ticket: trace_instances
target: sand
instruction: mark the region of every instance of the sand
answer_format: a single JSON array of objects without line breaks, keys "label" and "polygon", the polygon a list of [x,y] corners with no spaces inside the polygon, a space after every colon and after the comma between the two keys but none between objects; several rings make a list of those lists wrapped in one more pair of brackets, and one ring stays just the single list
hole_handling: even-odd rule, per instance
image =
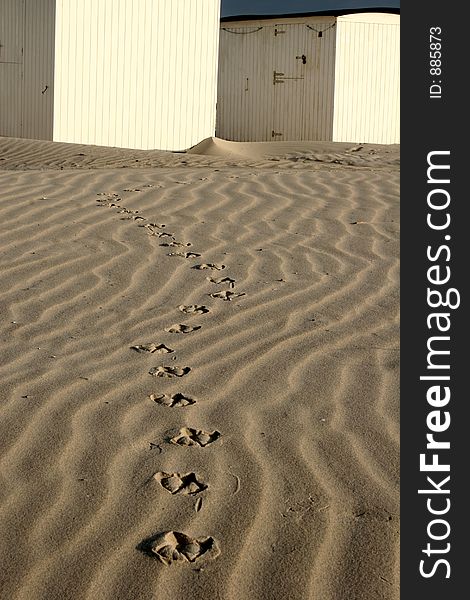
[{"label": "sand", "polygon": [[398,599],[399,472],[398,369],[399,147],[324,143],[238,144],[208,139],[187,153],[140,151],[0,138],[1,320],[1,554],[0,597],[10,600],[181,600],[280,600],[339,600]]}]

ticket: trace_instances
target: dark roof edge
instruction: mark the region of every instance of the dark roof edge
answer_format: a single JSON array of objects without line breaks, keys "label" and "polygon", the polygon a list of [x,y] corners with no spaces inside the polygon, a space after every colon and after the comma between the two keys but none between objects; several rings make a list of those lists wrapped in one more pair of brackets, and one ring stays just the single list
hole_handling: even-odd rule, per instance
[{"label": "dark roof edge", "polygon": [[239,21],[246,20],[256,20],[276,18],[293,18],[311,16],[339,16],[351,14],[368,13],[400,14],[400,8],[389,8],[382,7],[380,8],[346,9],[331,10],[327,11],[278,14],[260,14],[238,15],[221,17],[221,22]]}]

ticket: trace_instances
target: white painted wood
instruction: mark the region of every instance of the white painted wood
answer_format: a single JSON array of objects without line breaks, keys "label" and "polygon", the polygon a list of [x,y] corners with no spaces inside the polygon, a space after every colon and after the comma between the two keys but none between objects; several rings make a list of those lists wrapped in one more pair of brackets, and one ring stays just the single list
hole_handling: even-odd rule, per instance
[{"label": "white painted wood", "polygon": [[22,98],[19,99],[19,103],[22,107],[22,137],[38,139],[52,140],[53,129],[54,69],[54,26],[55,0],[25,0],[24,25],[24,60]]},{"label": "white painted wood", "polygon": [[16,137],[22,137],[22,105],[21,101],[23,94],[23,56],[24,14],[24,0],[0,0],[0,135]]},{"label": "white painted wood", "polygon": [[334,101],[334,119],[333,140],[342,142],[399,143],[400,139],[400,19],[398,15],[364,13],[339,17],[337,21],[336,63],[335,72],[336,81]]},{"label": "white painted wood", "polygon": [[[377,13],[361,13],[342,17],[303,17],[272,19],[254,19],[222,23],[220,35],[217,134],[221,138],[237,141],[304,140],[391,143],[399,142],[399,16]],[[306,55],[305,66],[295,57]],[[273,72],[285,74],[277,76],[273,86]]]},{"label": "white painted wood", "polygon": [[220,0],[61,0],[56,0],[54,140],[147,149],[183,150],[215,134],[215,114],[219,16]]},{"label": "white painted wood", "polygon": [[184,150],[215,134],[215,121],[220,0],[0,0],[0,135],[13,135],[67,142],[117,146],[145,149]]},{"label": "white painted wood", "polygon": [[306,55],[307,32],[304,24],[282,24],[275,27],[272,38],[273,50],[273,92],[274,96],[272,120],[272,141],[291,140],[299,140],[303,139],[304,115],[304,98],[305,88],[309,86],[308,78],[312,71],[307,71],[307,64],[295,57]]},{"label": "white painted wood", "polygon": [[23,33],[24,35],[24,0],[0,0],[0,63],[22,63]]},{"label": "white painted wood", "polygon": [[336,22],[333,17],[328,20],[317,23],[306,23],[306,46],[307,62],[306,67],[307,71],[306,78],[307,84],[305,88],[303,101],[304,109],[304,126],[302,140],[328,141],[332,139],[333,121],[333,105],[335,77]]},{"label": "white painted wood", "polygon": [[329,140],[332,134],[335,42],[334,17],[305,17],[278,21],[274,19],[222,23],[220,36],[217,135],[223,138],[238,141],[296,140]]},{"label": "white painted wood", "polygon": [[247,27],[233,27],[223,26],[220,33],[219,72],[217,108],[217,122],[216,133],[218,137],[239,141],[271,141],[272,123],[273,93],[273,70],[271,37],[273,32],[269,28]]},{"label": "white painted wood", "polygon": [[22,96],[22,65],[18,63],[0,63],[0,136],[22,137],[22,120],[21,101],[17,102]]}]

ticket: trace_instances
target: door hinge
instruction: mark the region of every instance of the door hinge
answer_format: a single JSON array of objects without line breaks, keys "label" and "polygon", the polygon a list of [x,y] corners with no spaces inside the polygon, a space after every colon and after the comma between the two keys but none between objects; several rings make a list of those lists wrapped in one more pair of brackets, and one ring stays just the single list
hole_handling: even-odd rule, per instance
[{"label": "door hinge", "polygon": [[271,133],[272,138],[276,137],[277,136],[281,136],[284,134],[281,132],[275,132],[273,129],[272,131],[272,135]]},{"label": "door hinge", "polygon": [[275,27],[274,34],[276,36],[280,34],[284,34],[287,32],[284,30],[280,30],[276,28]]}]

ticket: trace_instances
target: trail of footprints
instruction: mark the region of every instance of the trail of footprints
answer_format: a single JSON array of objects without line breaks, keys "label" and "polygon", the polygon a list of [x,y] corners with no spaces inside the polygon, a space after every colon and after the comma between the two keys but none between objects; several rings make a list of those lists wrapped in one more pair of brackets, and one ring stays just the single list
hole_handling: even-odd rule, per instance
[{"label": "trail of footprints", "polygon": [[[176,562],[185,563],[193,563],[201,558],[215,558],[220,552],[217,542],[212,536],[196,539],[177,531],[164,531],[143,540],[137,548],[166,565]],[[122,214],[121,220],[137,221],[139,227],[145,229],[148,235],[162,240],[159,245],[165,248],[183,248],[192,246],[190,242],[177,241],[173,233],[165,232],[165,224],[151,222],[137,211],[120,205],[121,198],[119,194],[102,192],[98,194],[98,205],[118,209],[118,214]],[[196,512],[200,510],[202,505],[201,494],[210,487],[193,472],[184,474],[159,471],[152,477],[162,488],[173,495],[197,496],[195,507]],[[222,434],[216,430],[210,432],[187,426],[181,428],[166,442],[183,447],[194,447],[205,448],[219,439]],[[174,394],[149,394],[149,399],[157,404],[169,408],[184,408],[196,404],[196,399],[179,392]],[[190,366],[179,366],[159,365],[151,368],[149,374],[157,378],[182,378],[191,373]],[[174,354],[175,350],[162,343],[149,342],[129,347],[136,352],[146,354]],[[202,325],[173,324],[163,330],[168,333],[191,333],[201,329]],[[210,309],[204,305],[181,305],[177,307],[180,312],[189,315],[201,315],[209,313]],[[237,293],[229,289],[208,293],[210,297],[227,301],[244,296],[246,293]],[[189,259],[201,258],[201,253],[179,250],[167,253],[167,256]],[[202,263],[193,265],[191,269],[219,271],[226,269],[226,265],[214,263]],[[228,277],[205,277],[209,282],[218,285],[224,284],[233,289],[236,283],[235,279]],[[145,187],[156,187],[150,183],[141,188],[125,189],[124,192],[142,192]]]}]

